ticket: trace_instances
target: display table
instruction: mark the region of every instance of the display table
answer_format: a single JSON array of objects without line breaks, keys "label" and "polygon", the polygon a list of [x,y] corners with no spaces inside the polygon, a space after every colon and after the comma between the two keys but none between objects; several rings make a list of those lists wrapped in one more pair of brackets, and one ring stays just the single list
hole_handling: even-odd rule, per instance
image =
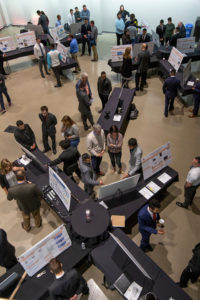
[{"label": "display table", "polygon": [[[129,121],[129,115],[131,107],[131,104],[133,100],[135,93],[135,89],[131,89],[123,88],[123,90],[120,88],[114,88],[114,89],[99,118],[97,122],[97,123],[101,125],[106,134],[109,132],[110,128],[113,124],[117,126],[119,131],[124,135]],[[117,109],[120,104],[120,100],[122,100],[121,103],[122,110],[120,114],[121,118],[120,121],[113,121],[114,116],[117,112]],[[106,112],[110,112],[109,117],[111,118],[107,119],[105,118],[106,114]]]},{"label": "display table", "polygon": [[[78,239],[88,244],[96,244],[101,241],[105,239],[108,236],[107,231],[108,228],[110,223],[110,217],[108,212],[104,207],[99,204],[92,201],[91,201],[84,204],[80,204],[72,213],[71,220],[72,231],[74,235]],[[86,210],[90,210],[90,220],[91,221],[87,222],[86,217]]]},{"label": "display table", "polygon": [[[172,50],[172,46],[164,47],[166,46],[160,46],[158,49],[157,56],[161,59],[163,58],[168,59],[171,51]],[[195,49],[195,51],[191,53],[186,53],[186,55],[183,59],[182,64],[186,63],[190,60],[188,59],[192,59],[192,61],[195,61],[200,60],[200,51],[199,49]]]},{"label": "display table", "polygon": [[[61,40],[60,41],[65,47],[69,47],[70,45],[71,40],[67,37],[65,38],[64,38]],[[74,39],[75,37],[76,39],[78,43],[78,44],[82,43],[82,35],[81,34],[78,34],[74,35]]]},{"label": "display table", "polygon": [[90,253],[93,262],[105,275],[106,279],[109,284],[113,284],[119,277],[124,272],[128,278],[131,282],[135,281],[137,283],[142,285],[143,289],[141,295],[146,294],[146,292],[151,291],[156,295],[158,300],[167,300],[171,299],[184,300],[192,300],[188,295],[165,274],[141,249],[119,229],[115,229],[113,233],[124,245],[134,257],[137,261],[145,270],[148,273],[152,280],[147,284],[147,279],[143,274],[121,249],[114,239],[111,237],[105,241],[105,243],[92,250],[91,255]]}]

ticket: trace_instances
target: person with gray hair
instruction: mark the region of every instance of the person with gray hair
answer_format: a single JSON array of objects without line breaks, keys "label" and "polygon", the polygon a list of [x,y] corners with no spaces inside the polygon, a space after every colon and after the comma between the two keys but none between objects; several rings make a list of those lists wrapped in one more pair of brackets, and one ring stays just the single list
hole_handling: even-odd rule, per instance
[{"label": "person with gray hair", "polygon": [[77,90],[78,92],[79,88],[82,81],[86,86],[86,89],[87,95],[91,101],[92,97],[92,94],[90,86],[88,79],[88,74],[85,72],[84,71],[81,75],[81,76],[80,80],[76,83],[76,94],[78,99]]},{"label": "person with gray hair", "polygon": [[93,127],[93,131],[88,134],[87,139],[87,144],[88,150],[91,155],[92,165],[94,170],[96,174],[100,176],[104,176],[105,174],[104,172],[100,171],[100,166],[105,150],[105,137],[103,129],[102,129],[100,124],[94,124]]}]

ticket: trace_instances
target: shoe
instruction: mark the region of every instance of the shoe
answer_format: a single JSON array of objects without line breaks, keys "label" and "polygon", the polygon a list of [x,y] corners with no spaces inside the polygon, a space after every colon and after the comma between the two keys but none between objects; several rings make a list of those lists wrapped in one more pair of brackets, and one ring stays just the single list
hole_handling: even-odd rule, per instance
[{"label": "shoe", "polygon": [[92,127],[90,126],[85,126],[84,129],[86,131],[90,129]]},{"label": "shoe", "polygon": [[153,247],[150,245],[147,247],[148,251],[153,251]]},{"label": "shoe", "polygon": [[194,118],[198,116],[193,114],[192,115],[188,115],[189,118]]},{"label": "shoe", "polygon": [[58,152],[57,151],[56,149],[53,149],[53,153],[54,155]]},{"label": "shoe", "polygon": [[102,171],[100,171],[95,173],[99,176],[104,176],[106,174]]},{"label": "shoe", "polygon": [[170,107],[169,110],[170,111],[174,110],[174,107]]},{"label": "shoe", "polygon": [[45,149],[41,152],[44,153],[45,153],[51,150],[51,148],[47,149]]},{"label": "shoe", "polygon": [[169,116],[166,114],[163,115],[167,118]]},{"label": "shoe", "polygon": [[116,168],[113,168],[111,172],[113,175],[116,171]]},{"label": "shoe", "polygon": [[24,227],[24,223],[22,221],[21,225],[23,229],[27,232],[29,232],[31,229],[31,225],[27,231]]},{"label": "shoe", "polygon": [[95,62],[98,60],[93,59],[90,61]]},{"label": "shoe", "polygon": [[123,174],[123,172],[121,168],[118,170],[118,174]]},{"label": "shoe", "polygon": [[139,87],[136,87],[136,91],[139,91]]},{"label": "shoe", "polygon": [[40,76],[43,78],[45,78],[44,74]]},{"label": "shoe", "polygon": [[38,228],[42,227],[42,219],[41,217],[40,224],[41,225],[37,226],[35,227]]},{"label": "shoe", "polygon": [[143,87],[140,87],[140,91],[143,91]]},{"label": "shoe", "polygon": [[53,87],[57,88],[62,86],[61,85],[56,85]]},{"label": "shoe", "polygon": [[50,75],[52,74],[48,72],[45,74]]},{"label": "shoe", "polygon": [[101,108],[98,112],[98,113],[102,113],[102,109]]},{"label": "shoe", "polygon": [[12,103],[10,101],[8,104],[10,108],[12,104]]},{"label": "shoe", "polygon": [[6,110],[2,110],[1,108],[0,112],[3,114],[6,113]]},{"label": "shoe", "polygon": [[188,209],[186,208],[188,207],[184,206],[184,204],[180,202],[176,202],[176,205],[182,208]]},{"label": "shoe", "polygon": [[191,108],[187,110],[190,112],[193,113],[193,109]]}]

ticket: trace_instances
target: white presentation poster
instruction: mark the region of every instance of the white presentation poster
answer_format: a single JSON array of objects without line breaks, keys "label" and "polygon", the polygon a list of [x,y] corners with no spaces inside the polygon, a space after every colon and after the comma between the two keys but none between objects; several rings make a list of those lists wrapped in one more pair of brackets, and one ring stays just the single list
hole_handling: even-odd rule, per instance
[{"label": "white presentation poster", "polygon": [[29,276],[32,276],[42,269],[44,266],[48,264],[51,259],[56,257],[71,246],[72,244],[71,240],[64,225],[62,225],[48,235],[43,239],[36,244],[31,248],[18,257],[18,260],[22,266]]},{"label": "white presentation poster", "polygon": [[174,47],[173,47],[170,54],[168,61],[173,67],[177,72],[182,62],[183,58],[185,55],[186,54],[182,54],[179,50]]},{"label": "white presentation poster", "polygon": [[132,48],[132,44],[127,44],[129,45],[114,46],[112,47],[111,52],[112,62],[124,61],[123,60],[123,55],[125,51],[126,48],[130,47],[131,49],[131,57],[133,57]]},{"label": "white presentation poster", "polygon": [[59,42],[58,42],[57,46],[57,50],[58,50],[62,57],[62,60],[65,64],[67,57],[69,57],[69,48],[64,46],[64,45]]},{"label": "white presentation poster", "polygon": [[176,47],[180,52],[185,53],[193,53],[195,49],[194,46],[195,48],[195,37],[190,37],[186,38],[179,38],[177,41],[177,47]]},{"label": "white presentation poster", "polygon": [[[141,51],[141,46],[142,48],[143,43],[137,43],[133,45],[133,56],[134,58],[138,56],[138,55]],[[150,41],[152,42],[148,42],[146,43],[148,46],[148,50],[152,56],[152,54],[154,49],[154,42]]]},{"label": "white presentation poster", "polygon": [[2,52],[6,52],[11,51],[16,49],[16,47],[13,37],[9,36],[7,37],[0,38],[0,49]]},{"label": "white presentation poster", "polygon": [[70,210],[71,196],[71,192],[67,186],[57,173],[50,167],[49,168],[49,184],[54,191],[60,199],[68,211]]},{"label": "white presentation poster", "polygon": [[35,32],[33,31],[28,31],[30,32],[20,33],[22,34],[17,34],[16,37],[18,45],[19,48],[23,48],[35,45],[36,41],[36,39]]},{"label": "white presentation poster", "polygon": [[155,45],[159,48],[160,46],[160,38],[158,34],[152,30],[152,39]]},{"label": "white presentation poster", "polygon": [[154,151],[150,153],[142,159],[142,165],[144,180],[145,180],[152,176],[158,172],[160,171],[171,163],[171,147],[170,142],[169,142],[164,145],[160,147]]},{"label": "white presentation poster", "polygon": [[56,27],[52,29],[51,30],[51,34],[55,42],[56,42],[66,37],[67,35],[64,29],[64,27],[65,26],[61,25]]}]

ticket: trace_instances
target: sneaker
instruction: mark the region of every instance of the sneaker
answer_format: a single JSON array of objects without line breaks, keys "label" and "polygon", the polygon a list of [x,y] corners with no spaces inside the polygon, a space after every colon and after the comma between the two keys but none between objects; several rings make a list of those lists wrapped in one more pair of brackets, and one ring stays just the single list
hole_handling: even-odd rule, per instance
[{"label": "sneaker", "polygon": [[29,229],[25,229],[24,227],[24,223],[22,221],[21,225],[23,229],[27,232],[29,232],[31,230],[31,226],[30,225]]},{"label": "sneaker", "polygon": [[57,88],[62,86],[61,85],[56,85],[53,87]]},{"label": "sneaker", "polygon": [[52,74],[48,72],[45,74],[50,75]]},{"label": "sneaker", "polygon": [[44,74],[42,74],[41,77],[44,78],[45,78]]},{"label": "sneaker", "polygon": [[53,149],[53,153],[54,155],[58,152],[57,151],[56,149]]},{"label": "sneaker", "polygon": [[13,104],[10,102],[7,104],[10,106]]},{"label": "sneaker", "polygon": [[187,209],[186,205],[185,207],[184,204],[181,202],[176,202],[176,205],[182,208],[183,208]]},{"label": "sneaker", "polygon": [[6,113],[6,110],[0,110],[0,111],[2,114]]}]

